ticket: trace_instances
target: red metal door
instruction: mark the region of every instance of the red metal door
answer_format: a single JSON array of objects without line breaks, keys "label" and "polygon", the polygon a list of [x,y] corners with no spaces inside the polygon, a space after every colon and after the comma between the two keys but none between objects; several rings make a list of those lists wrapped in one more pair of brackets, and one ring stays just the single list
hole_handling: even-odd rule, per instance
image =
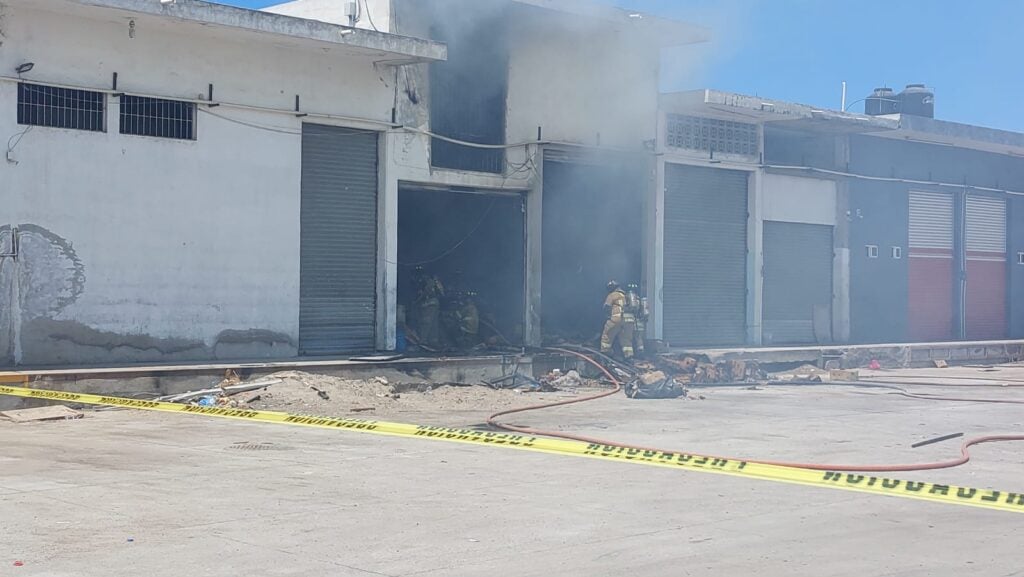
[{"label": "red metal door", "polygon": [[954,301],[953,288],[954,269],[953,246],[953,200],[950,194],[912,191],[909,195],[909,248],[908,252],[909,288],[908,332],[911,340],[920,342],[953,340]]},{"label": "red metal door", "polygon": [[966,200],[965,223],[966,271],[965,302],[965,337],[970,340],[989,340],[1006,338],[1008,333],[1007,302],[1006,201],[998,197],[969,195]]}]

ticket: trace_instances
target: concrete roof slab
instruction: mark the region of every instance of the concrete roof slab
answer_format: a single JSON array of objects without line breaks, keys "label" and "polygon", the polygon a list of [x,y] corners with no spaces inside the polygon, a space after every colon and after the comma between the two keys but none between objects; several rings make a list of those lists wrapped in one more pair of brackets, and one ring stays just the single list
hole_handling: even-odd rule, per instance
[{"label": "concrete roof slab", "polygon": [[83,14],[96,10],[107,10],[127,16],[146,15],[170,21],[186,22],[209,27],[214,27],[287,38],[293,43],[312,46],[330,46],[344,49],[345,54],[369,56],[384,61],[399,63],[446,60],[447,48],[443,43],[368,30],[351,28],[323,22],[240,8],[198,0],[177,0],[166,4],[158,0],[6,0],[9,5],[74,14]]},{"label": "concrete roof slab", "polygon": [[905,114],[874,116],[820,108],[802,104],[708,89],[661,94],[660,107],[665,113],[696,114],[709,117],[758,123],[772,123],[776,126],[808,132],[831,133],[864,133],[876,136],[949,146],[1024,157],[1024,133],[1020,133]]},{"label": "concrete roof slab", "polygon": [[898,122],[892,119],[829,110],[801,104],[708,89],[663,94],[660,101],[662,110],[671,113],[696,114],[729,120],[763,123],[777,123],[791,128],[813,132],[844,133],[861,133],[898,129]]}]

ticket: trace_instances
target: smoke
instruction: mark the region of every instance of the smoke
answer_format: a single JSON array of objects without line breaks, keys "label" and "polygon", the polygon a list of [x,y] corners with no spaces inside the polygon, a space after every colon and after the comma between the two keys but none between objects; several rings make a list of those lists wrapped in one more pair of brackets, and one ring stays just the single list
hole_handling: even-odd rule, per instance
[{"label": "smoke", "polygon": [[743,47],[749,44],[750,32],[753,28],[751,4],[750,0],[614,0],[615,5],[706,27],[712,36],[709,41],[697,44],[667,47],[662,51],[661,90],[667,92],[713,87],[716,70],[725,66],[738,55]]},{"label": "smoke", "polygon": [[[691,45],[663,49],[675,33],[686,35],[686,30],[650,16],[636,18],[591,2],[580,2],[567,11],[508,0],[396,0],[397,33],[431,38],[448,44],[448,62],[420,66],[401,80],[398,109],[400,121],[423,123],[429,117],[431,130],[449,137],[483,143],[533,141],[540,127],[542,140],[631,151],[623,154],[546,163],[544,191],[542,319],[545,333],[560,332],[589,337],[600,329],[605,283],[610,279],[643,283],[644,209],[653,183],[647,151],[655,138],[660,88],[693,88],[711,66],[705,61],[726,59],[733,51]],[[487,170],[488,152],[433,140],[431,166],[467,170]],[[400,220],[400,260],[413,257],[416,245],[442,249],[450,243],[447,233],[424,226],[412,231],[410,214]],[[724,7],[706,2],[696,13],[709,25],[728,22],[737,30],[738,2],[727,2]],[[476,222],[479,217],[455,203],[452,210],[465,210],[465,215],[439,215],[432,223],[458,231],[460,221]],[[482,258],[458,264],[467,278],[493,264]],[[509,166],[524,165],[521,149],[507,150]],[[452,267],[440,261],[431,267],[442,276]],[[651,13],[679,13],[666,4]],[[728,35],[715,38],[718,42],[734,40]],[[484,289],[484,278],[474,283]]]}]

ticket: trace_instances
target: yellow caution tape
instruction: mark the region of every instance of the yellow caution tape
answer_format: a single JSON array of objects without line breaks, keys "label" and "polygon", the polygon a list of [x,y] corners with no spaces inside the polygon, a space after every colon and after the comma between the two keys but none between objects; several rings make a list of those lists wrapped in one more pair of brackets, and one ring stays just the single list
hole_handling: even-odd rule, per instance
[{"label": "yellow caution tape", "polygon": [[393,436],[421,438],[480,445],[637,463],[648,465],[852,491],[1015,512],[1024,512],[1024,494],[933,483],[908,481],[835,471],[821,471],[724,459],[691,454],[654,451],[620,446],[607,446],[576,441],[466,429],[406,424],[372,420],[319,417],[270,411],[194,406],[174,403],[0,385],[0,395],[5,395],[91,405],[115,406],[142,410],[172,412],[251,421],[345,430]]}]

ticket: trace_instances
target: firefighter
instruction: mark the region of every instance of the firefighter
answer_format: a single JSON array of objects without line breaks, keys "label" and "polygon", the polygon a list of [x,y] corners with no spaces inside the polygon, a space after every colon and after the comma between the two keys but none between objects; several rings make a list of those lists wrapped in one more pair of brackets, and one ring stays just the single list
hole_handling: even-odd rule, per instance
[{"label": "firefighter", "polygon": [[444,295],[444,287],[441,282],[436,276],[426,273],[422,267],[417,267],[414,272],[414,277],[418,292],[414,305],[414,319],[416,323],[416,330],[420,340],[420,344],[435,348],[439,346],[440,300]]},{"label": "firefighter", "polygon": [[636,356],[640,356],[644,355],[645,348],[646,326],[649,316],[648,301],[646,297],[642,297],[638,283],[630,283],[627,287],[627,308],[632,312],[634,320],[634,331],[633,340],[634,352]]},{"label": "firefighter", "polygon": [[601,352],[605,354],[613,354],[614,346],[617,341],[621,348],[623,357],[628,360],[633,357],[633,328],[632,323],[626,323],[626,294],[616,281],[612,280],[607,284],[608,294],[605,300],[604,309],[606,320],[601,339]]},{"label": "firefighter", "polygon": [[476,301],[476,292],[468,291],[461,296],[456,313],[458,324],[458,331],[457,342],[460,348],[465,349],[471,349],[477,346],[480,342],[479,331],[480,322],[479,311]]}]

